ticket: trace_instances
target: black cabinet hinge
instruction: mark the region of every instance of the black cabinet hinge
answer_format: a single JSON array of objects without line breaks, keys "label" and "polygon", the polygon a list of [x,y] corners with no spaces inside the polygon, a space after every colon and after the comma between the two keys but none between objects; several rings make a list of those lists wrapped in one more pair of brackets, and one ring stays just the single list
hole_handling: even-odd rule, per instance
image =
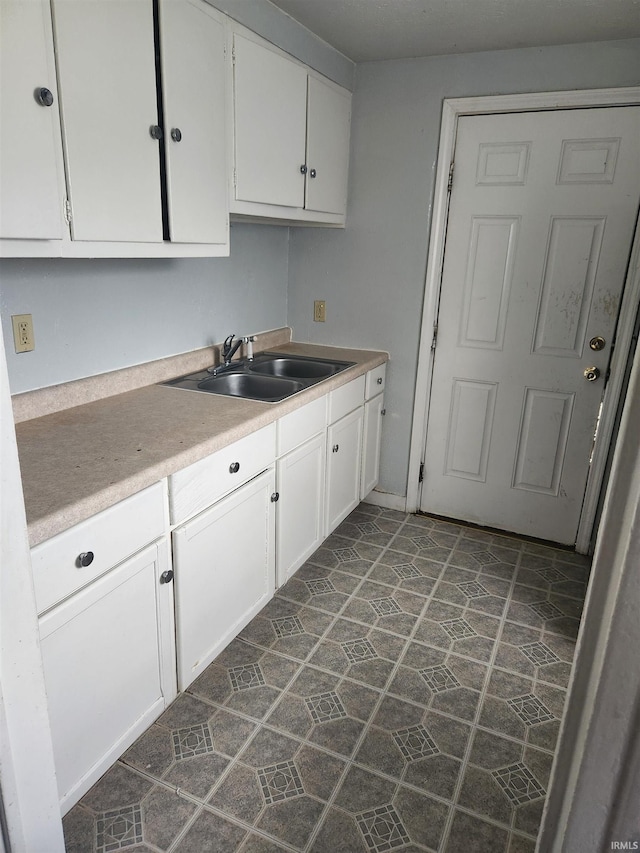
[{"label": "black cabinet hinge", "polygon": [[424,462],[420,462],[418,482],[420,483],[423,482],[424,478]]}]

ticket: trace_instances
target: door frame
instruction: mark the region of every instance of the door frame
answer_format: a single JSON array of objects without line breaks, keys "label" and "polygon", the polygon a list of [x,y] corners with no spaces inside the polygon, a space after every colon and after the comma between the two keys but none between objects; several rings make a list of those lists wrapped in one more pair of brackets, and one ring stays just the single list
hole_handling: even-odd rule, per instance
[{"label": "door frame", "polygon": [[[501,113],[522,113],[531,111],[640,105],[640,87],[619,88],[444,99],[429,242],[410,448],[406,506],[407,513],[419,510],[422,487],[418,475],[425,457],[434,352],[432,348],[436,327],[441,286],[450,196],[449,188],[450,170],[453,164],[459,117],[464,116]],[[636,311],[640,298],[640,218],[636,223],[628,273],[625,282],[616,335],[616,344],[611,361],[611,370],[604,397],[602,414],[593,453],[576,540],[576,551],[586,554],[590,548],[609,447],[612,439],[616,410],[621,395],[625,369],[631,344]]]}]

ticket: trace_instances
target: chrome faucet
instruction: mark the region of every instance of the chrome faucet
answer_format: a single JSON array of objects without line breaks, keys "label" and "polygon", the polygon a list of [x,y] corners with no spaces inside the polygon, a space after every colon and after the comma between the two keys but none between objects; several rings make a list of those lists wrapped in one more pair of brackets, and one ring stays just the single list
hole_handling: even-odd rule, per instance
[{"label": "chrome faucet", "polygon": [[233,344],[235,335],[231,334],[224,340],[222,351],[222,356],[225,366],[229,366],[231,364],[231,360],[233,356],[246,339],[242,338],[239,339]]}]

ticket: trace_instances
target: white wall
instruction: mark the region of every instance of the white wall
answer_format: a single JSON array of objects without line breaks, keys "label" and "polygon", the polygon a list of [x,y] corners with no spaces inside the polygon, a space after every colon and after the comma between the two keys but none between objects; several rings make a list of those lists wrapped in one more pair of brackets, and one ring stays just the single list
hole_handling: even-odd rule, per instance
[{"label": "white wall", "polygon": [[[357,66],[353,105],[350,191],[346,230],[292,229],[289,264],[289,322],[297,339],[390,351],[380,488],[399,495],[406,495],[410,435],[433,188],[443,98],[453,97],[637,85],[640,78],[640,39],[615,42],[517,50],[363,64]],[[327,323],[313,323],[313,299],[327,300]]]},{"label": "white wall", "polygon": [[[0,261],[0,301],[11,392],[21,392],[193,350],[224,339],[230,332],[239,335],[286,325],[287,305],[288,228],[235,224],[231,228],[231,257],[211,259],[136,259],[132,260],[14,259]],[[32,353],[14,353],[11,314],[32,313],[36,348]]]}]

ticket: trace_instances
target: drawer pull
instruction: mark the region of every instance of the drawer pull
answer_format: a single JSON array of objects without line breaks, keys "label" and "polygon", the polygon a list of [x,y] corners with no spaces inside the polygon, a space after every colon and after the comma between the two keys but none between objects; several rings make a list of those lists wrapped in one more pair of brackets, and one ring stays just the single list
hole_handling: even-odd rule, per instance
[{"label": "drawer pull", "polygon": [[160,583],[163,584],[169,583],[173,580],[174,574],[173,570],[165,570],[160,576]]},{"label": "drawer pull", "polygon": [[76,560],[77,567],[87,567],[93,562],[94,558],[94,553],[91,551],[87,551],[79,554]]},{"label": "drawer pull", "polygon": [[232,474],[238,473],[240,469],[240,463],[238,462],[233,462],[229,467],[229,472]]},{"label": "drawer pull", "polygon": [[382,377],[378,377],[377,380],[376,379],[378,385],[382,385],[383,381]]}]

